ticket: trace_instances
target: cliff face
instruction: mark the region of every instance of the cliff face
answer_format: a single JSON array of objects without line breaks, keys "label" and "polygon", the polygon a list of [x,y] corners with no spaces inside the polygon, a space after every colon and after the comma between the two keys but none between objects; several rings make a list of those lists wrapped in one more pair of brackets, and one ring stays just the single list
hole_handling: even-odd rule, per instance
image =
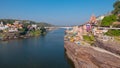
[{"label": "cliff face", "polygon": [[107,51],[103,50],[102,49],[90,46],[79,46],[73,43],[66,41],[65,42],[65,46],[64,46],[66,50],[66,53],[70,59],[74,62],[75,66],[75,68],[120,68],[120,56],[114,54]]},{"label": "cliff face", "polygon": [[97,38],[95,44],[96,46],[111,52],[116,54],[120,55],[120,43],[119,43],[115,41],[107,41],[105,42],[98,39]]}]

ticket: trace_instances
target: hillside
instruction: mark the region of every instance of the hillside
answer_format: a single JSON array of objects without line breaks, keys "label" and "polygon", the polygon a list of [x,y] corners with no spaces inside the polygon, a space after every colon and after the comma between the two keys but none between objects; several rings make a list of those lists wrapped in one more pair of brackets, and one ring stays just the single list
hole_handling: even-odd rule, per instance
[{"label": "hillside", "polygon": [[48,27],[49,25],[49,27],[54,26],[54,25],[44,22],[37,22],[29,20],[24,20],[12,19],[0,19],[0,23],[2,20],[3,24],[8,24],[6,23],[12,24],[16,21],[19,21],[24,24],[36,24],[41,27],[42,26]]}]

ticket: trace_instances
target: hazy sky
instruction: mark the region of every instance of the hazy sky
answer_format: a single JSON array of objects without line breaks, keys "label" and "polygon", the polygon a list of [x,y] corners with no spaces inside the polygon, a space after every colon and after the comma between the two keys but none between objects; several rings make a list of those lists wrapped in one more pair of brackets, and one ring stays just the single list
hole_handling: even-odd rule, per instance
[{"label": "hazy sky", "polygon": [[57,25],[78,25],[85,22],[89,20],[89,17],[93,14],[97,15],[96,16],[104,14],[112,10],[113,10],[113,3],[117,0],[0,0],[0,18],[15,19],[24,19],[31,20],[39,22],[46,22]]}]

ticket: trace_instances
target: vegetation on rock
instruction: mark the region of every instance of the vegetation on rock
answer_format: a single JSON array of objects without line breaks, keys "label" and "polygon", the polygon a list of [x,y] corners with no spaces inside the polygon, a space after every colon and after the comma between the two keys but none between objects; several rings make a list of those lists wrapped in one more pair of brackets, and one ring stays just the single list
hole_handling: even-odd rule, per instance
[{"label": "vegetation on rock", "polygon": [[120,30],[116,30],[112,29],[111,30],[107,30],[109,31],[105,33],[105,35],[112,36],[120,36]]},{"label": "vegetation on rock", "polygon": [[42,33],[41,32],[40,30],[33,30],[35,31],[30,31],[30,35],[33,36],[38,36]]},{"label": "vegetation on rock", "polygon": [[103,20],[102,19],[101,26],[110,26],[114,23],[113,22],[117,21],[117,19],[116,15],[108,15],[110,16],[106,16]]},{"label": "vegetation on rock", "polygon": [[94,36],[93,35],[89,36],[88,35],[84,35],[83,38],[85,41],[91,44],[93,44],[95,40]]}]

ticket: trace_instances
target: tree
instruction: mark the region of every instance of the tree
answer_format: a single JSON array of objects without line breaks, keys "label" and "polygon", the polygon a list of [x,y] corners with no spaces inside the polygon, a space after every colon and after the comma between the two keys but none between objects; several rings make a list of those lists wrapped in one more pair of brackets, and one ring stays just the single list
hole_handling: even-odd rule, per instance
[{"label": "tree", "polygon": [[109,26],[113,24],[113,22],[117,21],[117,19],[115,15],[111,15],[104,17],[104,18],[101,23],[101,26]]},{"label": "tree", "polygon": [[43,25],[40,29],[42,34],[44,34],[46,31],[45,27]]},{"label": "tree", "polygon": [[120,0],[117,0],[113,5],[114,8],[113,13],[114,14],[116,15],[120,13]]}]

